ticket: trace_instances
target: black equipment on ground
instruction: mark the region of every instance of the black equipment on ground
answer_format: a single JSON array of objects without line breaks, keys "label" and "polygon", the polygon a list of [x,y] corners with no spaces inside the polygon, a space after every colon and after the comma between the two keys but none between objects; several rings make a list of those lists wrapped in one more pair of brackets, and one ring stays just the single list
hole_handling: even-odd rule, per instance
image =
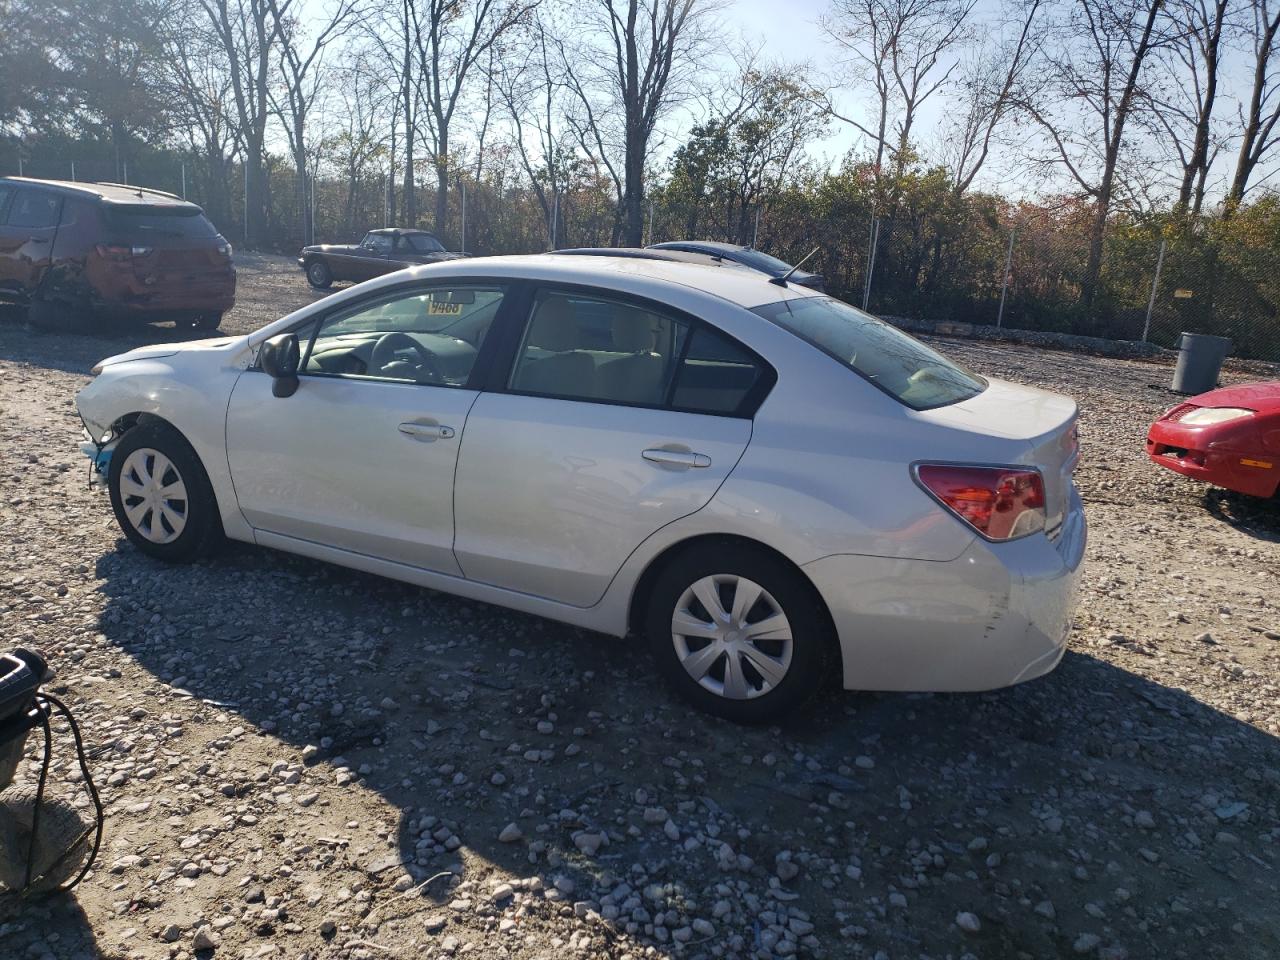
[{"label": "black equipment on ground", "polygon": [[[39,688],[50,672],[41,654],[19,648],[11,654],[0,654],[0,890],[24,894],[66,892],[81,881],[94,862],[102,839],[103,809],[91,777],[78,724],[61,700]],[[95,824],[88,826],[72,804],[60,798],[45,797],[53,744],[52,720],[55,714],[66,720],[74,740],[84,785],[95,809]],[[44,732],[44,751],[37,786],[13,785],[13,780],[24,753],[28,733],[38,727]]]}]

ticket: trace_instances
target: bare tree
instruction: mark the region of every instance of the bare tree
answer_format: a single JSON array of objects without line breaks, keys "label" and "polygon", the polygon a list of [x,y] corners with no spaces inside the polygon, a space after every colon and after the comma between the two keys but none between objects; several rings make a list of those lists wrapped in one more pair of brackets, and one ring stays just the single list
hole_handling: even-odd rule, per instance
[{"label": "bare tree", "polygon": [[511,123],[513,145],[521,166],[533,190],[544,218],[548,248],[557,248],[560,229],[557,205],[558,198],[565,188],[573,144],[566,118],[567,83],[561,66],[562,62],[548,19],[539,14],[528,32],[525,47],[501,63],[495,78],[497,92]]},{"label": "bare tree", "polygon": [[1151,108],[1144,117],[1175,154],[1180,170],[1178,205],[1183,210],[1198,216],[1203,206],[1209,171],[1222,145],[1221,139],[1215,135],[1214,112],[1218,97],[1223,36],[1228,24],[1229,0],[1172,0],[1165,12],[1169,20],[1170,41],[1161,52],[1160,61],[1164,68],[1164,84],[1152,84],[1148,94]]},{"label": "bare tree", "polygon": [[1254,173],[1260,162],[1280,141],[1280,71],[1280,56],[1277,41],[1280,30],[1280,3],[1275,0],[1252,0],[1251,37],[1254,61],[1250,97],[1241,115],[1242,129],[1241,144],[1228,198],[1236,204],[1242,202]]},{"label": "bare tree", "polygon": [[225,223],[231,216],[229,186],[233,150],[238,137],[230,77],[224,53],[215,36],[207,29],[170,30],[164,38],[166,54],[170,65],[168,87],[179,128],[183,130],[195,155],[200,158],[203,168],[200,172],[205,191],[204,204],[217,223]]},{"label": "bare tree", "polygon": [[840,65],[860,78],[856,85],[869,86],[874,97],[873,117],[863,121],[836,109],[827,98],[828,113],[864,134],[873,145],[875,170],[879,173],[889,158],[900,173],[908,161],[914,129],[922,106],[947,83],[959,62],[950,56],[965,38],[968,21],[976,0],[835,0],[831,14],[823,18],[820,26],[845,56]]},{"label": "bare tree", "polygon": [[582,146],[596,162],[605,166],[619,190],[620,221],[618,237],[626,246],[642,244],[645,183],[645,169],[658,121],[686,95],[684,83],[702,52],[713,4],[708,0],[591,0],[583,18],[587,34],[583,42],[567,50],[565,66],[568,84],[581,104],[577,125]]},{"label": "bare tree", "polygon": [[1024,0],[1012,19],[1014,38],[989,49],[983,44],[964,67],[962,110],[950,141],[950,167],[954,192],[958,195],[966,191],[987,162],[999,128],[1016,110],[1016,101],[1022,94],[1022,83],[1028,67],[1036,57],[1043,40],[1037,20],[1043,0]]},{"label": "bare tree", "polygon": [[435,229],[442,232],[447,220],[451,138],[454,118],[473,69],[479,60],[510,30],[523,21],[537,4],[537,0],[422,0],[409,4],[419,81],[419,94],[426,113],[426,133],[437,177]]},{"label": "bare tree", "polygon": [[272,67],[271,55],[277,38],[277,21],[271,12],[270,0],[197,0],[204,11],[225,56],[238,118],[237,130],[245,166],[246,213],[245,238],[247,246],[256,246],[265,238],[267,189],[264,161],[266,130],[269,113],[269,89]]},{"label": "bare tree", "polygon": [[341,107],[338,111],[337,131],[325,141],[326,152],[337,170],[341,173],[343,183],[342,228],[347,235],[355,234],[363,224],[358,219],[357,203],[363,184],[380,173],[375,165],[384,158],[387,150],[386,138],[378,132],[386,128],[386,115],[395,105],[388,100],[383,77],[374,62],[377,58],[359,50],[336,76]]},{"label": "bare tree", "polygon": [[302,239],[303,244],[314,242],[309,182],[307,126],[308,116],[321,90],[324,78],[321,70],[324,54],[329,45],[340,37],[343,29],[358,10],[357,0],[338,0],[326,13],[309,7],[307,21],[313,26],[304,32],[295,0],[267,0],[273,18],[278,39],[278,65],[285,103],[272,102],[284,126],[294,162]]},{"label": "bare tree", "polygon": [[1152,51],[1168,38],[1156,30],[1165,0],[1075,0],[1070,14],[1062,26],[1061,43],[1049,54],[1045,82],[1037,97],[1025,96],[1018,104],[1036,123],[1048,139],[1049,157],[1045,162],[1063,170],[1094,203],[1087,266],[1082,282],[1082,303],[1091,307],[1101,270],[1103,240],[1117,185],[1117,173],[1128,123],[1140,98],[1144,67]]}]

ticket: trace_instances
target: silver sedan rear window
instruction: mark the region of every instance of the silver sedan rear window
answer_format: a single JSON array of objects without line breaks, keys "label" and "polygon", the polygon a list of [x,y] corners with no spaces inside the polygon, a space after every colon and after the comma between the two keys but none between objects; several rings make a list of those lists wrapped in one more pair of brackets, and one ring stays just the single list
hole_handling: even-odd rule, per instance
[{"label": "silver sedan rear window", "polygon": [[903,404],[917,410],[931,409],[963,401],[981,393],[986,387],[986,381],[956,364],[906,333],[841,301],[828,297],[805,297],[781,301],[753,308],[753,312],[782,327],[840,362]]}]

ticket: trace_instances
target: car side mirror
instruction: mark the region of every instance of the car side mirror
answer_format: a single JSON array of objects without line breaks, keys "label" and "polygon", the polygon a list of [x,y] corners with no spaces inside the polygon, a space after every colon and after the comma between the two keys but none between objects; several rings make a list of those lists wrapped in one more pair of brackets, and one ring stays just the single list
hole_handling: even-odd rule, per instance
[{"label": "car side mirror", "polygon": [[289,333],[276,336],[263,343],[259,357],[259,364],[262,370],[273,379],[272,391],[274,396],[280,398],[292,396],[297,389],[300,383],[297,373],[300,365],[300,349],[296,334]]}]

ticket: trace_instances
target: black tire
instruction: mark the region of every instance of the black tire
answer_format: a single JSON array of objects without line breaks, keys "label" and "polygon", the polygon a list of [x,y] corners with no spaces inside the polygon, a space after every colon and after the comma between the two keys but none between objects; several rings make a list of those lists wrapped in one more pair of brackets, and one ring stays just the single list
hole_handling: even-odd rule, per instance
[{"label": "black tire", "polygon": [[[117,521],[127,538],[144,553],[161,560],[177,563],[191,562],[210,553],[221,543],[223,535],[216,500],[206,472],[194,450],[183,436],[167,424],[151,421],[136,426],[122,437],[112,452],[108,477],[110,499]],[[153,529],[155,539],[150,538],[131,520],[127,511],[144,504],[143,499],[122,491],[122,474],[132,454],[149,450],[166,458],[185,490],[185,498],[166,500],[167,513],[181,520],[180,530],[163,512],[154,508],[138,517],[141,525]],[[146,486],[148,480],[136,466],[131,465],[130,481]],[[148,472],[160,465],[158,460],[144,452],[139,456]],[[164,476],[155,479],[161,484],[173,482],[170,470],[164,469]]]},{"label": "black tire", "polygon": [[199,330],[212,331],[218,329],[222,320],[222,313],[210,313],[202,314],[196,317],[194,323],[194,328]]},{"label": "black tire", "polygon": [[[66,800],[50,796],[47,789],[42,803],[32,865],[33,891],[47,891],[68,882],[80,871],[91,848],[93,830]],[[20,889],[25,881],[35,807],[36,787],[13,787],[0,794],[0,849],[0,885],[12,890]]]},{"label": "black tire", "polygon": [[90,318],[88,311],[60,301],[39,299],[31,302],[28,314],[29,321],[33,326],[50,332],[61,333],[79,333],[88,331]]},{"label": "black tire", "polygon": [[306,270],[307,280],[312,287],[318,289],[327,289],[333,284],[332,270],[321,260],[312,260],[307,263]]},{"label": "black tire", "polygon": [[[740,723],[755,724],[775,721],[800,708],[822,689],[828,679],[834,645],[829,617],[817,591],[808,580],[783,561],[763,550],[746,548],[735,542],[704,542],[676,555],[657,577],[649,597],[644,619],[644,631],[660,672],[679,694],[703,711]],[[742,578],[764,589],[759,601],[748,608],[742,620],[749,625],[761,622],[775,612],[782,612],[790,626],[790,659],[776,684],[768,684],[749,658],[745,659],[744,681],[752,692],[747,698],[732,699],[694,679],[682,664],[671,622],[683,596],[706,577]],[[721,654],[703,679],[713,685],[725,686],[728,658]],[[781,641],[771,639],[762,635],[755,650],[783,658]],[[723,605],[731,607],[734,587],[728,581],[718,588]],[[695,636],[683,641],[690,652],[699,640]],[[711,621],[711,616],[698,614],[697,619]],[[707,608],[694,604],[705,615]]]}]

